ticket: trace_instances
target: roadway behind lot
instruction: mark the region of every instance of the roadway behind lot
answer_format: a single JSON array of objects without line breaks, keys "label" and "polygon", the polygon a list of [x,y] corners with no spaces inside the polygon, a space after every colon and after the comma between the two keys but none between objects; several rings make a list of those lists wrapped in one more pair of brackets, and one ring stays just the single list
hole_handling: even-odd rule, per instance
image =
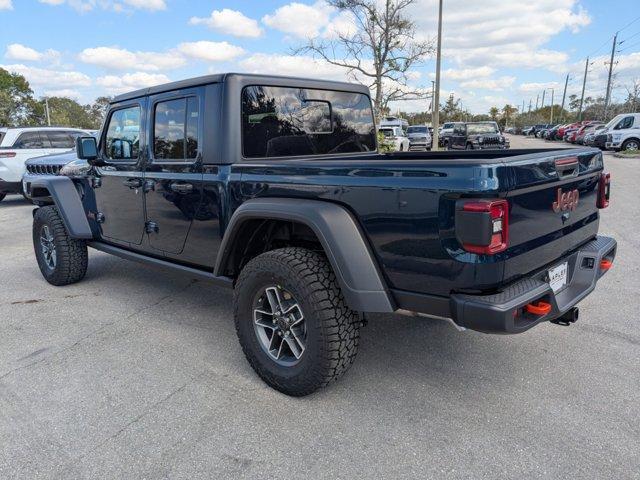
[{"label": "roadway behind lot", "polygon": [[[640,478],[640,337],[638,321],[640,274],[640,160],[606,157],[606,165],[613,177],[612,204],[602,215],[601,233],[618,238],[619,246],[615,265],[581,306],[580,321],[570,328],[544,324],[518,336],[491,336],[468,331],[460,333],[444,322],[389,315],[374,315],[362,333],[360,353],[354,366],[340,382],[305,399],[288,398],[266,387],[249,367],[237,342],[233,325],[230,291],[92,251],[86,280],[70,287],[56,288],[44,282],[35,263],[31,238],[31,206],[15,195],[0,203],[0,478],[475,478]],[[541,140],[512,136],[512,147],[553,146]]]}]

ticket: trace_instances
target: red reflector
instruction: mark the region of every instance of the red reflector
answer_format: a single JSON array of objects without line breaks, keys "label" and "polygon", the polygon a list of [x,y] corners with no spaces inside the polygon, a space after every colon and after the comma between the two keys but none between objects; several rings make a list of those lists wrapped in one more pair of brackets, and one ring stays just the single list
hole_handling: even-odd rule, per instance
[{"label": "red reflector", "polygon": [[578,157],[572,156],[574,157],[568,157],[557,159],[555,161],[555,165],[558,166],[565,166],[569,165],[578,164]]},{"label": "red reflector", "polygon": [[545,315],[551,312],[552,307],[549,303],[541,301],[536,302],[538,303],[530,303],[525,306],[525,311],[529,313],[534,315],[541,316]]},{"label": "red reflector", "polygon": [[598,190],[597,207],[600,209],[608,207],[609,203],[610,193],[610,187],[611,179],[610,173],[601,173],[599,180],[598,186]]},{"label": "red reflector", "polygon": [[606,259],[602,259],[600,263],[600,269],[605,270],[609,270],[613,265],[613,261],[611,260]]},{"label": "red reflector", "polygon": [[0,151],[0,158],[12,158],[16,156],[16,152],[12,151]]},{"label": "red reflector", "polygon": [[491,237],[488,245],[476,245],[463,243],[463,248],[467,251],[472,253],[492,255],[506,250],[508,242],[508,220],[509,216],[508,207],[508,202],[505,200],[496,200],[494,201],[471,201],[464,204],[463,210],[467,212],[482,213],[489,213],[491,221]]}]

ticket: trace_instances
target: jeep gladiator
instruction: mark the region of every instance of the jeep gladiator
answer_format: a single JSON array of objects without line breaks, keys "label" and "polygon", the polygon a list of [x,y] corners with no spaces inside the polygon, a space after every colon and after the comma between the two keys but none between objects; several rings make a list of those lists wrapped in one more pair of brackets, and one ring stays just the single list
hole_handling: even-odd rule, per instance
[{"label": "jeep gladiator", "polygon": [[47,281],[57,286],[81,281],[87,268],[88,247],[136,261],[166,267],[234,289],[234,320],[240,344],[252,368],[271,386],[289,395],[304,396],[338,378],[354,362],[365,313],[395,312],[447,319],[460,328],[489,333],[520,333],[546,320],[567,325],[577,319],[577,303],[594,289],[597,281],[611,267],[616,251],[616,240],[598,235],[599,209],[607,207],[610,187],[601,153],[595,149],[377,153],[376,130],[368,88],[347,83],[259,75],[219,74],[153,87],[114,98],[99,137],[78,138],[76,152],[79,159],[51,173],[45,165],[30,170],[24,177],[25,190],[32,199],[50,204],[34,210],[33,239],[38,266]]}]

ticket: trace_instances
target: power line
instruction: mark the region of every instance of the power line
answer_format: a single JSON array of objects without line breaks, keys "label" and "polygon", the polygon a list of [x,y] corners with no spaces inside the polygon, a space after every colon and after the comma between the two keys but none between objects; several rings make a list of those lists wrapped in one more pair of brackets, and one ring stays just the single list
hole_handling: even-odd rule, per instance
[{"label": "power line", "polygon": [[620,29],[619,28],[618,33],[624,30],[630,26],[637,21],[640,20],[640,16],[638,16],[630,22]]}]

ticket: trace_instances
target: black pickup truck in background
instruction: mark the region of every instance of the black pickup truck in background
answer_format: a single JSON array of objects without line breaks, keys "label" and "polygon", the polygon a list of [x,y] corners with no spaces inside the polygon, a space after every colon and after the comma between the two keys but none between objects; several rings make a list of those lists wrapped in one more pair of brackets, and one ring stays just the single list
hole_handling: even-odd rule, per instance
[{"label": "black pickup truck in background", "polygon": [[57,286],[81,281],[87,268],[87,247],[141,262],[170,268],[234,289],[234,318],[239,340],[250,364],[267,384],[290,395],[307,395],[339,377],[354,362],[365,313],[396,312],[449,319],[459,327],[490,333],[520,333],[546,320],[566,324],[577,320],[577,303],[595,288],[596,283],[611,266],[617,249],[614,239],[598,236],[599,210],[608,204],[609,176],[603,172],[603,156],[595,149],[551,150],[483,150],[464,152],[417,152],[382,154],[376,152],[376,132],[368,88],[353,84],[271,76],[220,74],[140,90],[114,98],[99,138],[85,137],[78,140],[77,154],[89,163],[76,163],[53,175],[41,168],[24,176],[25,190],[33,199],[54,202],[34,211],[33,238],[36,258],[44,279]]}]

